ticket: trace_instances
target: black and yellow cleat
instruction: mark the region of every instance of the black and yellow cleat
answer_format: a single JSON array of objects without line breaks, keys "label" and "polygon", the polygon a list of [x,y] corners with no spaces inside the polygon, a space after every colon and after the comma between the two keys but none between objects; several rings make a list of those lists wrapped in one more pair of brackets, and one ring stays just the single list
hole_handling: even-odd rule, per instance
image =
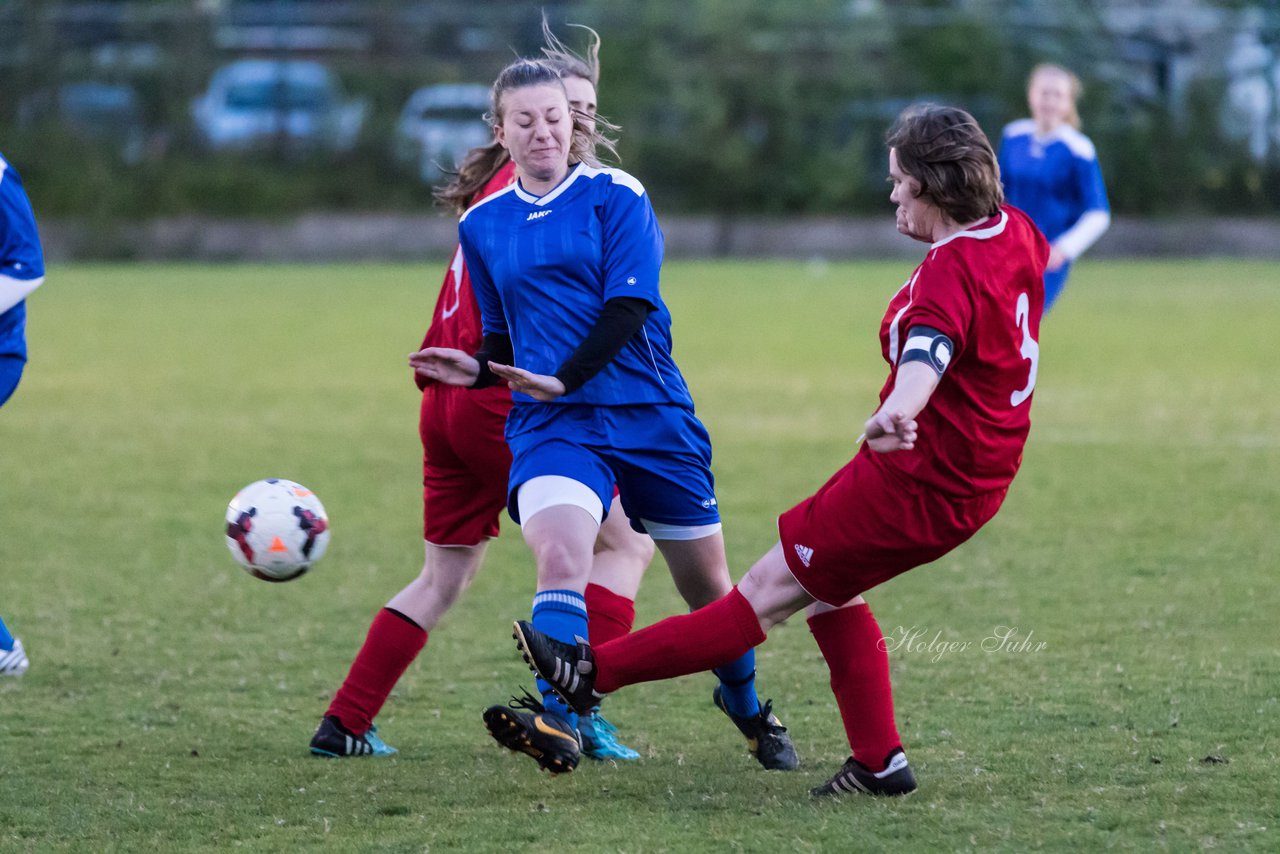
[{"label": "black and yellow cleat", "polygon": [[723,701],[719,685],[713,692],[713,703],[730,718],[748,742],[749,751],[766,770],[795,770],[799,764],[797,753],[785,727],[772,712],[772,700],[767,701],[762,705],[758,714],[751,717],[738,717],[728,710]]},{"label": "black and yellow cleat", "polygon": [[555,774],[571,772],[578,766],[581,756],[581,742],[577,731],[564,719],[546,712],[541,703],[526,693],[525,698],[513,698],[511,706],[495,705],[488,708],[483,714],[485,725],[492,737],[500,744],[513,751],[523,753],[535,759],[541,768]]},{"label": "black and yellow cleat", "polygon": [[851,756],[833,777],[821,786],[811,789],[810,794],[815,797],[837,796],[858,792],[878,796],[896,796],[909,794],[917,789],[917,782],[901,748],[895,748],[886,758],[884,771],[874,772]]}]

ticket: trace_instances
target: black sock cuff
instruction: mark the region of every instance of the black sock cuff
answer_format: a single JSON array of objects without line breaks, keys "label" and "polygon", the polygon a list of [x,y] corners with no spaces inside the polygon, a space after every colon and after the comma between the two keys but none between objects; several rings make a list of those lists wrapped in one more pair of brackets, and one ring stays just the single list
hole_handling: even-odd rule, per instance
[{"label": "black sock cuff", "polygon": [[422,626],[405,614],[395,609],[384,606],[384,610],[421,630],[425,630]]}]

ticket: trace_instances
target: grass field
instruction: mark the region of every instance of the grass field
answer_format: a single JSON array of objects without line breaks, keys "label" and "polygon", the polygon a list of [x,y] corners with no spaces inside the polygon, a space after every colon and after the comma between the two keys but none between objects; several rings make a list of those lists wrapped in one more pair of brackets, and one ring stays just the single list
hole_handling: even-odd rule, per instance
[{"label": "grass field", "polygon": [[[762,773],[710,701],[709,676],[629,688],[609,700],[608,713],[645,759],[622,767],[586,763],[574,774],[552,779],[488,739],[478,714],[529,681],[509,639],[509,620],[527,614],[534,576],[524,547],[509,524],[468,597],[443,622],[380,716],[381,733],[402,752],[391,760],[320,761],[307,755],[307,741],[376,610],[418,570],[421,558],[416,394],[404,363],[431,312],[438,267],[57,266],[29,303],[32,362],[18,394],[0,413],[0,614],[27,643],[33,666],[26,678],[0,681],[0,850],[401,850],[710,851],[1280,849],[1280,485],[1280,387],[1276,379],[1280,270],[1273,265],[1223,262],[1081,264],[1060,307],[1044,323],[1032,433],[1022,472],[996,521],[950,557],[894,580],[869,596],[887,636],[915,638],[891,654],[900,725],[922,789],[907,800],[812,803],[806,794],[848,755],[822,661],[802,619],[776,629],[760,652],[761,693],[774,699],[803,756],[798,774]],[[774,518],[846,461],[885,374],[875,335],[887,299],[909,272],[909,264],[671,263],[665,279],[680,360],[711,433],[731,560],[739,575],[775,538]],[[264,585],[237,569],[223,544],[222,511],[240,485],[272,474],[301,480],[324,498],[335,531],[328,555],[309,576],[288,585]],[[682,610],[659,560],[640,593],[639,623]]]}]

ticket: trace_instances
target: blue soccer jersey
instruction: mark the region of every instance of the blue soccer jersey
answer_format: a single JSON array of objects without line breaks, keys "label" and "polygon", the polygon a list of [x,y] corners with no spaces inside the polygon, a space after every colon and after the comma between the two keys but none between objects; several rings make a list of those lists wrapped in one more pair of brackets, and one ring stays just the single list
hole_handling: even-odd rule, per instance
[{"label": "blue soccer jersey", "polygon": [[[1109,213],[1109,204],[1094,146],[1087,136],[1069,125],[1063,125],[1044,138],[1037,136],[1034,120],[1024,119],[1006,125],[998,157],[1006,201],[1027,213],[1051,243],[1055,243],[1072,229],[1086,213],[1093,211]],[[1068,256],[1074,258],[1084,249],[1082,245],[1075,251],[1067,251]]]},{"label": "blue soccer jersey", "polygon": [[[575,391],[558,399],[557,403],[602,405],[671,404],[692,407],[688,388],[672,357],[671,316],[658,291],[664,240],[643,185],[623,171],[577,164],[557,187],[541,197],[530,194],[518,182],[476,204],[463,214],[459,226],[460,241],[480,309],[485,333],[502,333],[511,336],[516,366],[537,374],[552,375],[586,338],[607,300],[618,297],[641,298],[654,307],[641,328],[606,367]],[[517,403],[533,401],[528,395],[514,394]]]},{"label": "blue soccer jersey", "polygon": [[44,273],[43,257],[37,233],[34,214],[17,173],[0,155],[0,357],[16,357],[25,360],[27,353],[24,330],[25,322],[25,296],[43,281]]}]

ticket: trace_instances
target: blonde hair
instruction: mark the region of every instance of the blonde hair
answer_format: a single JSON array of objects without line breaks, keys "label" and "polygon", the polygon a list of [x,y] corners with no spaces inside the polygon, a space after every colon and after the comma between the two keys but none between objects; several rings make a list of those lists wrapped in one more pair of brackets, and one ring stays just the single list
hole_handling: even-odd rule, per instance
[{"label": "blonde hair", "polygon": [[1069,108],[1064,121],[1078,130],[1081,126],[1081,121],[1077,109],[1077,102],[1083,94],[1083,87],[1078,75],[1063,66],[1052,63],[1040,63],[1033,68],[1028,78],[1027,89],[1029,93],[1037,77],[1046,74],[1064,77],[1068,81]]},{"label": "blonde hair", "polygon": [[544,10],[542,18],[542,29],[544,45],[541,51],[545,58],[559,69],[562,77],[569,76],[579,77],[591,83],[593,87],[598,88],[600,73],[599,51],[601,44],[601,38],[595,30],[585,25],[573,24],[568,25],[586,31],[589,40],[585,55],[576,53],[567,47],[552,31]]},{"label": "blonde hair", "polygon": [[[508,152],[496,140],[488,145],[474,149],[468,154],[454,179],[435,193],[436,199],[460,212],[465,211],[470,205],[474,196],[510,158]],[[548,60],[520,59],[504,68],[490,90],[490,110],[484,118],[493,128],[501,125],[503,118],[503,98],[508,92],[532,86],[553,85],[564,91],[560,66]],[[592,167],[601,166],[596,150],[601,149],[616,157],[614,142],[603,135],[601,128],[612,129],[612,125],[597,118],[593,125],[581,120],[575,112],[568,159],[571,164],[581,162]]]}]

